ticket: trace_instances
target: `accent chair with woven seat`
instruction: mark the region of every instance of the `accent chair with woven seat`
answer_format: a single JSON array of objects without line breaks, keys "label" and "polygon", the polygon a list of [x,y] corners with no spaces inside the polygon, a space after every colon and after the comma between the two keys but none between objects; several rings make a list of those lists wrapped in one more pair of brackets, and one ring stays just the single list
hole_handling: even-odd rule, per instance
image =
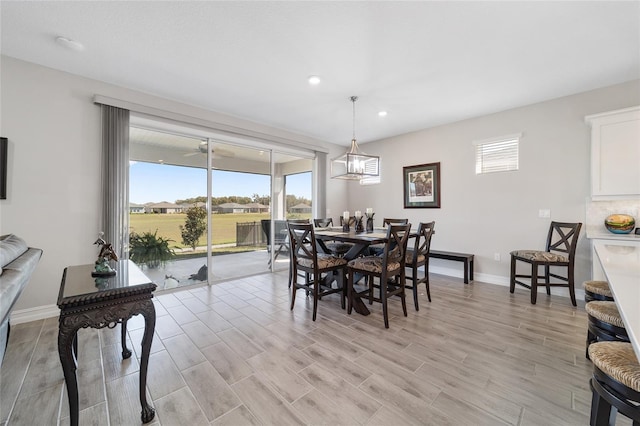
[{"label": "accent chair with woven seat", "polygon": [[[413,293],[415,309],[417,311],[419,310],[418,297],[418,288],[423,282],[426,286],[428,301],[431,302],[429,279],[429,256],[431,240],[434,229],[435,222],[428,223],[419,223],[413,249],[407,249],[405,259],[406,267],[410,269],[411,273],[406,276],[407,281],[411,280],[411,284],[406,284],[405,288],[412,289]],[[418,277],[418,270],[423,266],[423,277]]]},{"label": "accent chair with woven seat", "polygon": [[[538,285],[545,285],[547,294],[550,295],[550,287],[568,287],[572,304],[576,307],[574,276],[575,254],[579,235],[582,223],[566,223],[553,221],[550,225],[547,237],[546,249],[544,251],[538,250],[517,250],[511,252],[510,285],[510,293],[514,293],[516,283],[531,290],[531,304],[535,304],[537,299],[537,291]],[[517,274],[517,261],[529,264],[531,269],[529,274]],[[550,268],[559,269],[566,269],[566,274],[562,275],[551,271]],[[522,282],[517,278],[526,278],[531,279],[529,283]],[[544,267],[543,275],[539,275],[539,267]],[[561,281],[551,283],[551,277]],[[538,282],[539,277],[545,280],[543,284]]]},{"label": "accent chair with woven seat", "polygon": [[631,419],[634,426],[640,425],[640,365],[631,344],[623,342],[598,342],[589,346],[589,356],[593,364],[593,375],[590,381],[590,385],[592,392],[592,398],[590,420],[590,426],[607,426],[616,424],[616,414],[620,413]]},{"label": "accent chair with woven seat", "polygon": [[[406,250],[411,224],[391,225],[387,228],[386,241],[383,252],[381,256],[367,256],[354,259],[348,263],[348,313],[350,314],[353,307],[353,301],[354,297],[366,296],[370,302],[376,301],[382,304],[385,329],[389,328],[388,311],[388,299],[393,296],[400,296],[404,316],[407,316],[405,289],[406,278],[405,273],[405,260]],[[363,274],[366,278],[364,290],[356,291],[354,284],[354,274]],[[374,296],[374,291],[377,287],[379,291],[379,297]],[[378,278],[378,285],[373,281]]]},{"label": "accent chair with woven seat", "polygon": [[[311,294],[313,295],[313,322],[316,318],[318,300],[323,296],[335,293],[341,293],[341,307],[345,308],[346,289],[345,282],[345,276],[347,261],[342,258],[326,254],[318,253],[313,225],[308,223],[288,223],[289,240],[291,247],[291,254],[290,277],[292,277],[291,311],[294,307],[297,289],[304,289],[307,297]],[[325,284],[323,275],[336,272],[337,284],[336,288],[331,287],[331,279]],[[298,271],[303,271],[305,275],[305,283],[298,283]]]},{"label": "accent chair with woven seat", "polygon": [[585,281],[583,285],[585,292],[585,302],[589,302],[595,300],[610,301],[614,301],[613,295],[610,289],[607,281],[593,280],[589,281]]},{"label": "accent chair with woven seat", "polygon": [[[340,256],[344,256],[353,246],[353,244],[342,242],[324,242],[325,246],[333,255]],[[333,227],[333,222],[332,218],[324,218],[320,219],[314,219],[314,226],[320,228]]]},{"label": "accent chair with woven seat", "polygon": [[586,345],[586,357],[589,358],[588,347],[596,341],[616,341],[629,342],[629,337],[622,319],[614,301],[592,301],[585,304],[585,309],[588,315],[588,329]]}]

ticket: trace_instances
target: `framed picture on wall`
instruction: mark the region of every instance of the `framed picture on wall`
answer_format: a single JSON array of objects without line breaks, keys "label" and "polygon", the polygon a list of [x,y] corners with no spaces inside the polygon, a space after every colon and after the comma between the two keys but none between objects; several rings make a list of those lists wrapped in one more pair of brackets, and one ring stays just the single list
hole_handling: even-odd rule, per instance
[{"label": "framed picture on wall", "polygon": [[434,163],[403,167],[404,203],[404,208],[440,208],[440,182],[440,162]]}]

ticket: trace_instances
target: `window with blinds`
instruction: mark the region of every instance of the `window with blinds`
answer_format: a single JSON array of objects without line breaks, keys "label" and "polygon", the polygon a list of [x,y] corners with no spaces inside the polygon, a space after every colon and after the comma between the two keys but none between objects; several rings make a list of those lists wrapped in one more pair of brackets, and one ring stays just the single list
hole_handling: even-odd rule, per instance
[{"label": "window with blinds", "polygon": [[380,175],[379,166],[380,160],[377,162],[370,162],[365,165],[365,172],[369,174],[375,174],[375,176],[367,176],[360,179],[360,185],[369,185],[378,184],[381,182]]},{"label": "window with blinds", "polygon": [[479,141],[473,141],[476,149],[476,174],[482,174],[518,170],[519,166],[519,142],[522,134],[511,135]]}]

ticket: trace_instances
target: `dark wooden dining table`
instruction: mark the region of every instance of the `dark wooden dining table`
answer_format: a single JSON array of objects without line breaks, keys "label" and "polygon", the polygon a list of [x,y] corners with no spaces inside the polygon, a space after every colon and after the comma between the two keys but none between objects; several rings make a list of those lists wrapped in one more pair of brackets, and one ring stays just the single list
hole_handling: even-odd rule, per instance
[{"label": "dark wooden dining table", "polygon": [[[333,227],[329,228],[317,228],[314,230],[317,243],[323,252],[330,253],[324,242],[336,241],[354,244],[343,256],[345,260],[350,261],[363,254],[367,254],[369,245],[379,244],[383,244],[387,242],[387,228],[374,228],[372,233],[364,232],[356,233],[354,229],[349,232],[345,232],[339,227]],[[355,311],[363,315],[369,315],[370,312],[366,306],[359,297],[353,297],[353,295],[348,295],[352,300],[352,305]],[[333,276],[328,276],[324,279],[329,283],[337,278]],[[416,237],[418,233],[412,232],[409,237]]]}]

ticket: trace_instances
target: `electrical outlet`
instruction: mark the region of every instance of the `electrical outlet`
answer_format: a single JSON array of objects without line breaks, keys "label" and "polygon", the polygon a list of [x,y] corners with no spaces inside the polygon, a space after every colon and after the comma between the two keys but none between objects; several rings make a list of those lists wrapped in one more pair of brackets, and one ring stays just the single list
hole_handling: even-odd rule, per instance
[{"label": "electrical outlet", "polygon": [[501,256],[500,253],[494,253],[494,259],[495,261],[499,261],[501,260]]},{"label": "electrical outlet", "polygon": [[548,209],[540,209],[539,212],[539,218],[550,218],[550,210]]}]

